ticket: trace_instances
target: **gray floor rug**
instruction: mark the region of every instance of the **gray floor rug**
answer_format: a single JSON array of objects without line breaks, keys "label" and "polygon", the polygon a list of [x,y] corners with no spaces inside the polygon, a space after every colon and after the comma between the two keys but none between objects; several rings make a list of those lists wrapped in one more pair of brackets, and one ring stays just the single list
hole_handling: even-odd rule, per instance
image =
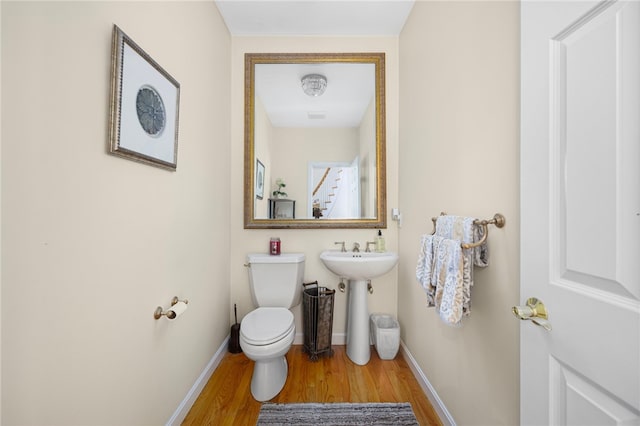
[{"label": "gray floor rug", "polygon": [[359,425],[419,425],[413,412],[410,403],[308,403],[283,404],[265,403],[261,408],[256,426],[279,425],[331,425],[336,426]]}]

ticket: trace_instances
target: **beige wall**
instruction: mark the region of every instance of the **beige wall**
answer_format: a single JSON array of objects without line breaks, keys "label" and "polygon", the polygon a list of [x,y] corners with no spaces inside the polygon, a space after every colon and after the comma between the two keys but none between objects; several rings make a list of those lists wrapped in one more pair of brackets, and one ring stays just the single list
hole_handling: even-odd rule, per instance
[{"label": "beige wall", "polygon": [[[61,425],[163,425],[172,415],[229,332],[229,269],[230,113],[230,38],[213,2],[2,2],[2,383],[2,424]],[[178,170],[173,173],[106,154],[109,104],[111,36],[114,22],[181,83]],[[175,295],[189,299],[189,309],[175,321],[152,319],[156,306],[167,307]]]},{"label": "beige wall", "polygon": [[[264,190],[262,199],[255,198],[254,203],[254,212],[256,218],[267,218],[269,214],[269,199],[272,189],[271,189],[272,176],[273,167],[272,166],[273,128],[262,103],[258,97],[255,101],[254,122],[254,141],[255,159],[260,161],[264,167],[265,174],[263,178]],[[257,167],[257,160],[254,166]]]},{"label": "beige wall", "polygon": [[[243,316],[254,308],[250,295],[247,270],[244,265],[246,253],[267,251],[270,237],[280,237],[284,251],[306,253],[305,281],[318,280],[321,285],[337,289],[338,279],[322,265],[319,256],[321,251],[335,248],[334,241],[346,241],[348,247],[352,247],[354,242],[359,242],[364,247],[366,241],[373,241],[376,231],[372,229],[366,230],[244,230],[243,225],[243,146],[244,131],[243,127],[244,107],[244,54],[251,52],[357,52],[361,51],[386,52],[387,136],[388,188],[397,188],[398,118],[398,37],[339,37],[335,38],[313,37],[233,37],[232,42],[232,97],[231,101],[232,121],[232,135],[231,210],[237,213],[231,214],[231,303],[238,303],[238,317]],[[374,281],[374,294],[369,297],[369,305],[372,312],[385,312],[396,314],[397,302],[397,279],[395,271]],[[344,335],[346,318],[346,293],[336,293],[333,332],[339,335]],[[383,234],[387,237],[387,250],[397,250],[397,228],[392,224]],[[388,207],[398,206],[397,190],[388,191]],[[293,309],[296,318],[297,333],[302,333],[300,306]]]},{"label": "beige wall", "polygon": [[[400,247],[398,310],[403,340],[458,425],[513,425],[519,422],[518,323],[510,313],[510,307],[519,302],[519,164],[519,8],[517,2],[421,2],[416,3],[400,38],[400,149],[399,190],[403,224],[399,233]],[[504,229],[490,228],[491,265],[483,270],[476,268],[475,283],[472,292],[472,312],[460,328],[452,328],[441,322],[432,308],[425,308],[426,296],[414,277],[420,234],[432,231],[430,218],[442,212],[490,219],[496,211],[503,213],[508,221]]]},{"label": "beige wall", "polygon": [[375,199],[372,195],[376,193],[376,183],[377,179],[376,166],[376,124],[375,99],[372,99],[365,112],[359,128],[359,144],[360,148],[359,155],[360,180],[362,189],[361,194],[361,207],[362,217],[375,217],[376,204]]},{"label": "beige wall", "polygon": [[272,145],[272,169],[270,190],[274,190],[276,186],[275,181],[281,177],[287,185],[285,189],[289,198],[296,200],[296,218],[312,218],[308,201],[309,172],[308,170],[310,161],[319,162],[326,162],[330,161],[350,163],[358,154],[358,128],[352,128],[310,129],[306,128],[274,128],[274,141]]},{"label": "beige wall", "polygon": [[[244,264],[246,253],[267,251],[269,236],[281,236],[284,251],[306,253],[306,278],[337,289],[337,279],[319,262],[319,252],[334,247],[334,241],[359,242],[373,241],[375,230],[243,230],[243,69],[245,52],[303,52],[384,51],[387,55],[386,95],[388,209],[399,207],[403,215],[403,228],[390,221],[385,231],[388,249],[401,253],[397,269],[374,281],[374,294],[369,297],[370,311],[398,314],[405,343],[458,424],[518,424],[518,322],[512,318],[508,308],[518,302],[518,6],[510,2],[417,2],[400,38],[319,38],[230,38],[212,2],[11,3],[1,2],[2,24],[2,424],[162,424],[173,413],[229,331],[232,303],[238,303],[240,318],[253,308]],[[177,173],[169,172],[106,155],[111,30],[114,21],[181,83],[180,142]],[[447,328],[425,304],[424,294],[414,278],[420,234],[431,231],[430,217],[442,211],[488,218],[498,211],[507,216],[507,227],[490,231],[491,267],[476,272],[472,313],[461,328]],[[156,305],[167,306],[174,294],[191,299],[188,311],[175,322],[152,320]],[[346,294],[337,293],[334,330],[339,336],[345,332]],[[294,309],[299,333],[301,328],[299,307]]]}]

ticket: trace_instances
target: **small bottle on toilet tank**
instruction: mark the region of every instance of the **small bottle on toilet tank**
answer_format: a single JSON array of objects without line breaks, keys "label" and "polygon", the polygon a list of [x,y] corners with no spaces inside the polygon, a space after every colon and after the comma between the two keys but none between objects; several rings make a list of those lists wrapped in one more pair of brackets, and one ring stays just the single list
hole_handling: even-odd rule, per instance
[{"label": "small bottle on toilet tank", "polygon": [[271,238],[270,241],[270,254],[273,255],[280,255],[281,253],[281,243],[280,238],[275,237],[277,238]]}]

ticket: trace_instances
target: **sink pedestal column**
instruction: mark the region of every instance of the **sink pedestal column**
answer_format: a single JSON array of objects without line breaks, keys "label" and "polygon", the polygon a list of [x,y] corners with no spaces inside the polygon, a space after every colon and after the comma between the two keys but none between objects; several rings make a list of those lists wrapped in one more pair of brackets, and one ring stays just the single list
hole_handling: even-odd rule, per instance
[{"label": "sink pedestal column", "polygon": [[349,280],[348,295],[348,307],[347,330],[346,340],[347,342],[347,355],[353,362],[359,365],[364,365],[368,363],[370,358],[370,342],[369,319],[367,296],[368,288],[366,280]]}]

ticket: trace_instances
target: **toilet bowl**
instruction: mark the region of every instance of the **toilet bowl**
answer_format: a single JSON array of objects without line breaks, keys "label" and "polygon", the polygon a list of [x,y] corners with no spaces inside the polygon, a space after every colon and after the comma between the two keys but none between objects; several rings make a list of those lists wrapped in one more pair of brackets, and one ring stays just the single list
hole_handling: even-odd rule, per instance
[{"label": "toilet bowl", "polygon": [[277,395],[285,384],[288,372],[288,368],[285,356],[294,341],[295,333],[294,316],[290,311],[284,308],[270,307],[262,307],[250,312],[242,321],[240,336],[240,345],[245,355],[255,362],[251,386],[251,393],[257,401],[268,401]]},{"label": "toilet bowl", "polygon": [[241,321],[239,341],[243,352],[249,359],[255,362],[251,385],[251,393],[257,401],[268,401],[277,395],[283,388],[287,379],[288,367],[285,356],[293,343],[295,336],[294,314],[288,309],[300,303],[305,259],[304,254],[284,254],[277,256],[254,254],[247,257],[247,264],[250,270],[250,284],[252,299],[258,307],[246,315]]}]

